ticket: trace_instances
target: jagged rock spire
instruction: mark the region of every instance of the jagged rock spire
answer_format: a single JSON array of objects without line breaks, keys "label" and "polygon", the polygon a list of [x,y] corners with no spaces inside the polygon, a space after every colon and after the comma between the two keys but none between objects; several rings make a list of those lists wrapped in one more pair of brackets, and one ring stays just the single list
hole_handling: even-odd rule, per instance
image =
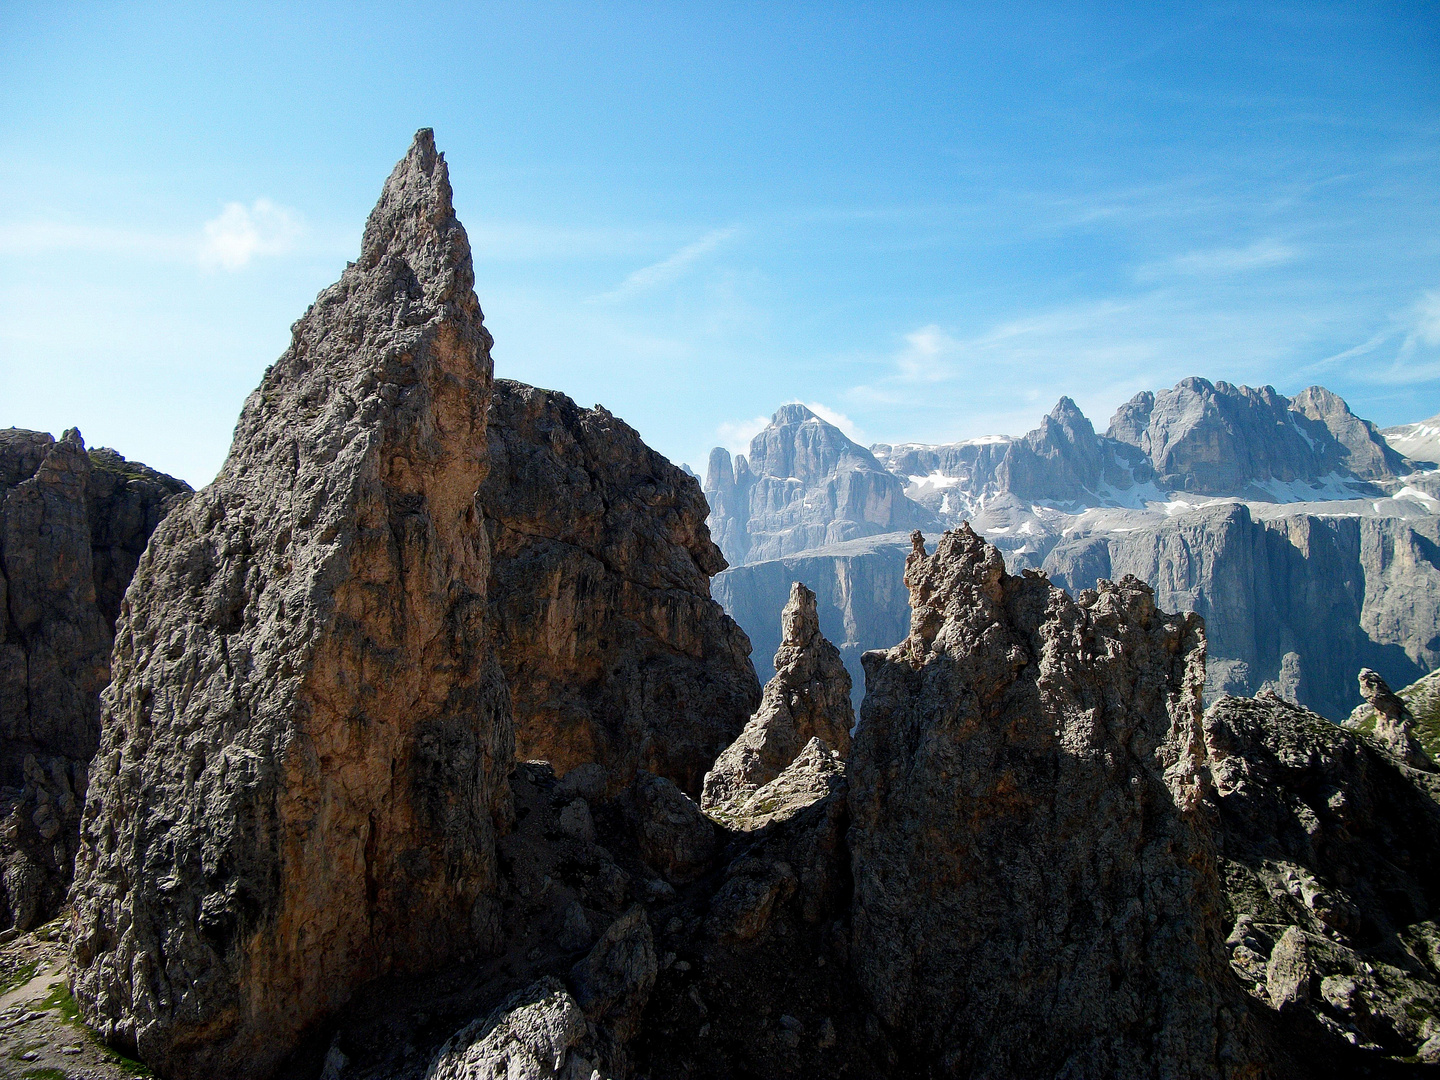
[{"label": "jagged rock spire", "polygon": [[1212,850],[1197,823],[1206,789],[1200,711],[1204,648],[1199,617],[1161,613],[1149,587],[1131,577],[1071,599],[1034,571],[1010,577],[998,551],[964,526],[944,534],[929,557],[918,534],[904,573],[912,604],[912,633],[891,651],[866,653],[867,694],[849,765],[855,973],[875,1012],[920,1061],[943,1062],[946,1075],[1033,1076],[1084,1075],[1206,1077],[1246,1074],[1256,1055],[1221,944],[1221,889]]},{"label": "jagged rock spire", "polygon": [[73,988],[87,1022],[168,1077],[264,1077],[313,1025],[370,978],[421,970],[494,942],[495,821],[505,819],[514,738],[503,678],[487,641],[485,592],[491,557],[474,498],[487,467],[486,419],[493,371],[464,231],[454,216],[445,162],[424,130],[390,177],[366,227],[362,254],[295,324],[292,344],[245,403],[228,460],[214,483],[168,517],[152,537],[119,622],[76,872]]},{"label": "jagged rock spire", "polygon": [[776,674],[763,691],[761,705],[736,740],[722,752],[705,778],[701,804],[706,809],[736,813],[746,798],[779,776],[800,755],[810,741],[818,740],[827,757],[830,752],[842,759],[849,754],[853,711],[850,698],[851,680],[837,648],[820,633],[815,594],[801,582],[795,582],[781,616],[783,639],[774,659]]},{"label": "jagged rock spire", "polygon": [[1394,693],[1380,674],[1369,668],[1362,668],[1358,675],[1361,695],[1374,711],[1375,735],[1388,750],[1406,765],[1434,772],[1435,766],[1412,733],[1414,718],[1404,700]]}]

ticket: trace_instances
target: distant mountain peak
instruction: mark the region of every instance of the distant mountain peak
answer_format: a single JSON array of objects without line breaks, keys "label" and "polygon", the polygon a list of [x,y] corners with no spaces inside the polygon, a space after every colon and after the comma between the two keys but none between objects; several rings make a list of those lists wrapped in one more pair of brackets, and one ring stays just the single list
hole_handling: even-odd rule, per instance
[{"label": "distant mountain peak", "polygon": [[821,420],[822,423],[826,423],[811,410],[800,402],[793,402],[782,405],[773,415],[771,422],[772,426],[784,426],[800,424],[810,420]]}]

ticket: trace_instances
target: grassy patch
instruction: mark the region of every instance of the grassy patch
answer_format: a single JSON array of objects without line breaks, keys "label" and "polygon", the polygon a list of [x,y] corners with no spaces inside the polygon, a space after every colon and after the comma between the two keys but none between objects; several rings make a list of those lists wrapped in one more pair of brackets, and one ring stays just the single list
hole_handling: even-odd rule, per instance
[{"label": "grassy patch", "polygon": [[7,993],[29,981],[34,975],[41,962],[39,957],[19,966],[13,970],[0,975],[0,994]]},{"label": "grassy patch", "polygon": [[63,1070],[52,1068],[35,1068],[24,1071],[21,1075],[24,1080],[67,1080],[67,1075]]},{"label": "grassy patch", "polygon": [[104,1043],[102,1039],[80,1019],[78,1005],[66,984],[62,983],[54,987],[38,1008],[45,1011],[58,1011],[67,1022],[85,1035],[103,1054],[106,1060],[132,1076],[141,1077],[150,1077],[154,1074],[142,1063],[128,1057]]},{"label": "grassy patch", "polygon": [[38,1009],[42,1011],[58,1010],[67,1022],[79,1024],[79,1012],[78,1005],[63,981],[62,982],[53,987],[50,994],[39,1004]]}]

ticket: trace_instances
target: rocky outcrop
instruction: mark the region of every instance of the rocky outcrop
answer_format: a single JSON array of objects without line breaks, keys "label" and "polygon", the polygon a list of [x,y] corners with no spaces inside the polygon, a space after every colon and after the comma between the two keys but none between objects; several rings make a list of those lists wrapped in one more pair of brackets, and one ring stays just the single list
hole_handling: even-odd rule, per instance
[{"label": "rocky outcrop", "polygon": [[636,432],[602,408],[581,409],[565,395],[499,379],[488,416],[490,470],[479,496],[493,551],[489,588],[494,644],[512,694],[517,756],[549,761],[559,774],[588,761],[605,767],[611,794],[625,787],[639,768],[667,778],[694,794],[718,751],[733,739],[759,700],[759,685],[749,660],[750,642],[710,595],[710,577],[727,565],[705,529],[706,504],[697,482],[644,444]]},{"label": "rocky outcrop", "polygon": [[1408,769],[1372,743],[1272,694],[1253,699],[1223,698],[1208,709],[1203,722],[1215,788],[1230,924],[1226,945],[1233,970],[1258,1001],[1278,1011],[1318,1075],[1368,1075],[1387,1058],[1440,1062],[1440,862],[1440,808],[1421,786],[1429,775]]},{"label": "rocky outcrop", "polygon": [[[1440,757],[1440,671],[1434,671],[1399,690],[1395,695],[1409,713],[1413,723],[1411,732],[1433,762]],[[1346,727],[1374,734],[1379,717],[1377,710],[1369,701],[1365,701],[1354,709],[1349,718],[1344,722]]]},{"label": "rocky outcrop", "polygon": [[487,641],[488,544],[474,499],[486,471],[486,415],[491,385],[490,343],[475,294],[468,241],[453,211],[446,166],[427,129],[392,173],[365,228],[360,256],[294,326],[292,344],[245,403],[228,458],[213,484],[170,513],[151,539],[120,613],[99,751],[92,765],[74,892],[74,994],[88,1023],[168,1077],[264,1077],[299,1039],[368,979],[422,969],[496,944],[496,819],[508,815],[512,733],[503,676]]},{"label": "rocky outcrop", "polygon": [[1413,734],[1415,718],[1405,701],[1393,692],[1383,678],[1376,671],[1366,668],[1359,671],[1358,680],[1361,694],[1373,717],[1372,732],[1381,744],[1401,762],[1411,767],[1434,772],[1435,766]]},{"label": "rocky outcrop", "polygon": [[190,489],[179,481],[102,449],[87,452],[78,431],[67,431],[59,442],[46,433],[12,429],[0,431],[0,820],[0,926],[27,929],[52,916],[63,901],[70,880],[89,761],[100,740],[100,691],[108,681],[114,618],[139,554],[173,498]]},{"label": "rocky outcrop", "polygon": [[722,447],[712,451],[704,489],[711,506],[710,529],[731,565],[780,557],[797,551],[885,533],[935,524],[932,514],[904,496],[904,483],[883,468],[870,451],[850,440],[838,429],[798,403],[781,406],[768,426],[752,439],[749,456],[732,459]]},{"label": "rocky outcrop", "polygon": [[854,718],[851,702],[851,681],[837,649],[820,632],[815,594],[799,581],[792,584],[789,600],[781,613],[782,642],[774,657],[775,677],[766,685],[760,706],[737,738],[719,755],[711,771],[706,774],[701,804],[709,813],[744,814],[743,807],[759,790],[774,781],[815,739],[821,745],[814,753],[817,767],[832,752],[842,760],[848,755]]},{"label": "rocky outcrop", "polygon": [[965,527],[945,535],[927,558],[918,535],[905,573],[913,611],[910,636],[890,651],[866,656],[868,690],[850,762],[855,975],[886,1027],[942,1076],[1252,1076],[1265,1060],[1226,962],[1221,887],[1200,821],[1206,793],[1200,711],[1204,650],[1200,619],[1158,611],[1150,588],[1131,578],[1070,599],[1038,574],[1010,577],[998,551]]}]

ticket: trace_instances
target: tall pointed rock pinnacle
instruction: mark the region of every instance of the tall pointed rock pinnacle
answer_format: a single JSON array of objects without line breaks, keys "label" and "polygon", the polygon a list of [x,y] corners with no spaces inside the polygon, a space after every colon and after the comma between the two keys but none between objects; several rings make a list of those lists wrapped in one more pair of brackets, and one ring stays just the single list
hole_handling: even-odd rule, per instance
[{"label": "tall pointed rock pinnacle", "polygon": [[302,1033],[374,977],[411,972],[491,948],[496,934],[496,822],[506,820],[513,739],[508,694],[486,635],[486,588],[491,556],[474,498],[487,469],[486,416],[492,385],[491,342],[475,295],[468,240],[454,213],[445,161],[425,129],[390,176],[365,228],[361,256],[294,326],[292,343],[244,404],[228,459],[215,481],[169,515],[153,535],[123,604],[77,861],[72,955],[75,994],[87,1022],[168,1077],[264,1077],[292,1050]]}]

